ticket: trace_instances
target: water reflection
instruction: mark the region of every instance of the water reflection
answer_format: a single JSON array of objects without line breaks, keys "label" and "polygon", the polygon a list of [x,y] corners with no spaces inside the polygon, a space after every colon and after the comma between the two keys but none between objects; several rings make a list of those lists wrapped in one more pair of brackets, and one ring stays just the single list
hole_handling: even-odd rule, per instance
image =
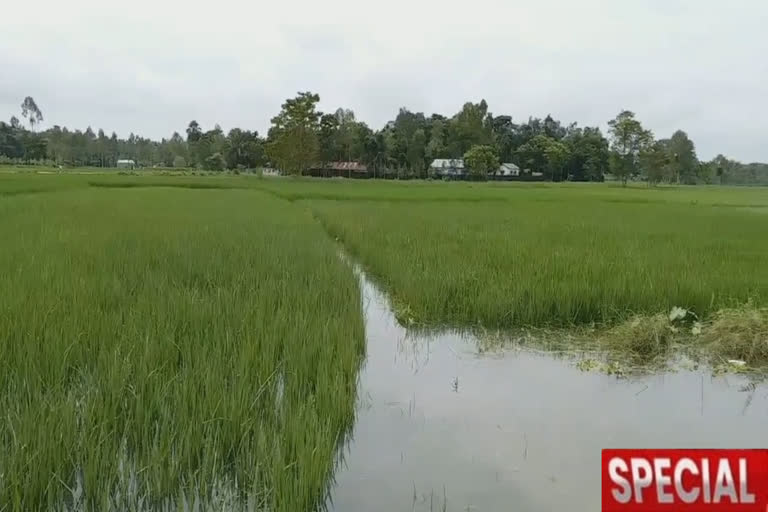
[{"label": "water reflection", "polygon": [[732,375],[713,377],[707,373],[687,371],[621,379],[603,374],[581,372],[569,359],[528,351],[479,353],[473,337],[456,333],[409,335],[396,322],[383,295],[361,275],[366,315],[367,359],[360,377],[359,409],[353,435],[344,452],[344,463],[337,472],[330,508],[342,512],[375,511],[437,510],[505,511],[598,510],[600,505],[600,449],[606,447],[765,447],[765,427],[768,416],[768,387]]}]

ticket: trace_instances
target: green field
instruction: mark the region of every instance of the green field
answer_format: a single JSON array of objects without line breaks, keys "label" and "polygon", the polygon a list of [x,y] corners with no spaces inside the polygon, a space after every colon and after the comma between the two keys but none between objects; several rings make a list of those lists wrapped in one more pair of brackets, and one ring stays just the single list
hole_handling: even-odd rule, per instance
[{"label": "green field", "polygon": [[768,190],[755,188],[614,186],[608,185],[409,182],[376,182],[217,176],[22,174],[4,173],[0,175],[0,409],[0,503],[13,510],[55,509],[81,495],[83,509],[125,509],[139,502],[174,507],[195,497],[214,507],[225,499],[250,499],[253,506],[275,510],[310,510],[323,501],[338,448],[354,418],[356,377],[365,348],[359,285],[351,269],[339,258],[337,240],[389,293],[401,321],[422,327],[494,328],[544,327],[567,329],[593,325],[633,343],[639,331],[623,329],[626,323],[648,318],[646,334],[658,342],[669,326],[654,322],[676,305],[692,311],[705,325],[701,343],[717,344],[720,356],[744,359],[753,364],[768,362],[768,273]]},{"label": "green field", "polygon": [[0,196],[0,290],[0,410],[0,509],[23,510],[51,509],[70,502],[80,485],[87,510],[131,510],[138,503],[172,506],[198,499],[212,506],[233,498],[234,487],[269,510],[307,510],[322,501],[338,445],[353,421],[356,376],[363,352],[363,329],[358,283],[320,227],[303,210],[254,190],[95,189],[77,180],[77,186],[61,191]]},{"label": "green field", "polygon": [[[651,314],[670,310],[674,306],[686,307],[701,316],[723,307],[765,297],[768,285],[768,194],[761,203],[750,197],[738,198],[739,191],[700,197],[697,203],[683,202],[668,191],[627,190],[623,196],[610,189],[600,196],[593,188],[573,189],[490,189],[488,194],[497,199],[501,190],[507,194],[507,200],[467,202],[431,200],[409,202],[355,201],[309,201],[310,206],[330,232],[337,237],[384,283],[415,321],[430,325],[504,327],[604,323],[622,320],[634,313]],[[706,201],[719,201],[718,207]]]}]

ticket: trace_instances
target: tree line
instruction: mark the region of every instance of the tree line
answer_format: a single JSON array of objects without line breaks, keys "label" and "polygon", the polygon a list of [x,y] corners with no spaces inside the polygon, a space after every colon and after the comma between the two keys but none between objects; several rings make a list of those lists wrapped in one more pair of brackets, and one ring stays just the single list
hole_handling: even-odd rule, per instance
[{"label": "tree line", "polygon": [[485,101],[466,103],[452,116],[414,112],[402,107],[394,119],[377,131],[358,119],[352,110],[340,108],[330,114],[318,111],[319,95],[309,92],[301,92],[282,104],[265,138],[256,131],[234,128],[225,133],[218,124],[206,131],[193,119],[182,134],[177,132],[157,142],[131,133],[126,139],[88,127],[83,131],[56,125],[44,131],[35,130],[43,120],[43,113],[31,97],[24,98],[20,108],[23,122],[13,115],[8,123],[0,121],[0,163],[46,163],[63,166],[115,167],[118,159],[129,159],[144,167],[200,168],[211,171],[238,170],[273,167],[287,174],[301,174],[310,169],[341,161],[362,163],[375,176],[401,178],[427,178],[431,176],[430,163],[435,159],[464,159],[468,171],[481,177],[496,171],[501,163],[514,163],[526,172],[535,173],[550,181],[603,181],[608,174],[624,182],[641,179],[650,183],[681,183],[768,184],[768,164],[743,164],[720,155],[708,163],[697,159],[694,143],[683,130],[678,130],[668,138],[656,138],[631,111],[622,111],[608,123],[608,132],[604,135],[599,127],[579,126],[575,123],[565,124],[549,115],[517,124],[510,115],[493,115]]}]

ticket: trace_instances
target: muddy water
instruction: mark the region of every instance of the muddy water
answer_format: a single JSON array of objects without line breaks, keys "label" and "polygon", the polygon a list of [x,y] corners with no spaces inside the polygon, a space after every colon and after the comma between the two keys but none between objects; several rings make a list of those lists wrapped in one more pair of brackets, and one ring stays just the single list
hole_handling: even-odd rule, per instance
[{"label": "muddy water", "polygon": [[361,275],[366,312],[367,360],[360,376],[360,403],[353,438],[345,449],[343,466],[337,471],[330,509],[342,512],[375,511],[503,511],[600,510],[600,449],[606,447],[768,447],[768,386],[750,385],[746,379],[735,375],[712,377],[709,373],[681,372],[627,379],[580,371],[567,359],[519,351],[479,355],[473,339],[454,333],[425,338],[408,336],[392,316],[385,297]]}]

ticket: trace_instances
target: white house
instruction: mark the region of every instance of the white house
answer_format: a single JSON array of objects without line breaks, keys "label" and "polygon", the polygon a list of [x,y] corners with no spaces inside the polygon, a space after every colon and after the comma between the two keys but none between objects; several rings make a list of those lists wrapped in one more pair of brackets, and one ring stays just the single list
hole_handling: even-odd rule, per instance
[{"label": "white house", "polygon": [[520,175],[520,168],[513,163],[502,163],[499,168],[497,175],[500,176],[512,177],[516,177]]},{"label": "white house", "polygon": [[133,169],[137,166],[136,165],[135,161],[131,159],[121,159],[117,160],[116,164],[118,168],[128,168]]},{"label": "white house", "polygon": [[465,172],[464,162],[463,159],[434,159],[430,166],[430,170],[432,174],[443,177],[454,177],[463,176]]}]

